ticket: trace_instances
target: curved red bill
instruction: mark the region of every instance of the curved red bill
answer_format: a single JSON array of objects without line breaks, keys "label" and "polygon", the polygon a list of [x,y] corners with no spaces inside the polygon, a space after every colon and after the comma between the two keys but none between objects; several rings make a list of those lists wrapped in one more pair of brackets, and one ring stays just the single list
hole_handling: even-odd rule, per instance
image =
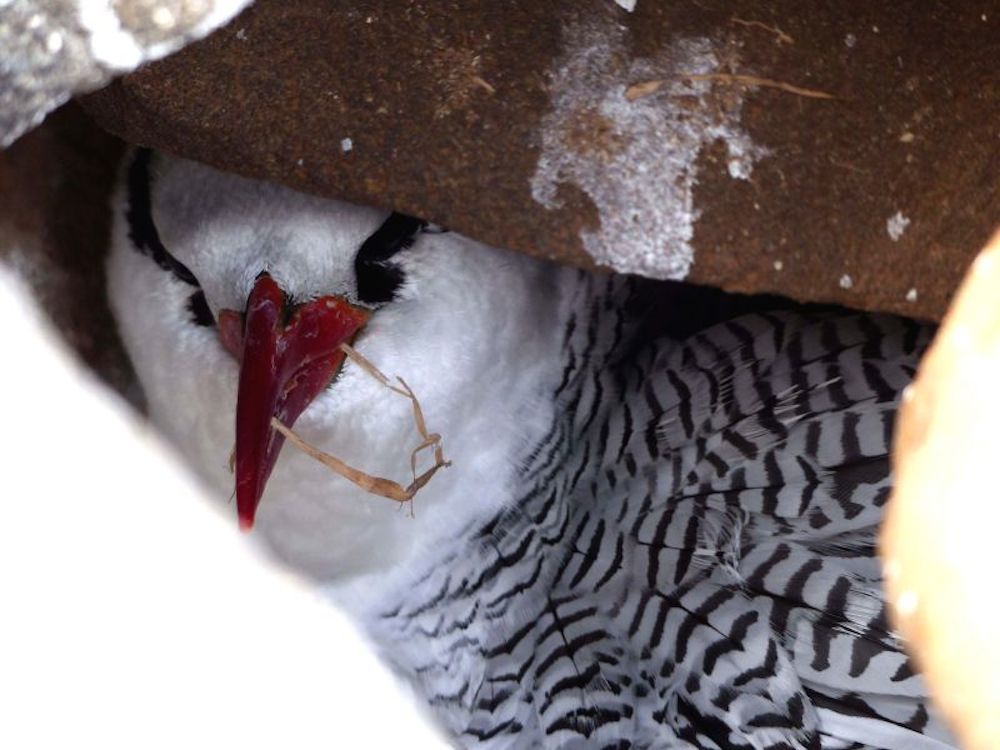
[{"label": "curved red bill", "polygon": [[339,345],[350,342],[371,314],[337,297],[323,297],[289,309],[283,291],[269,275],[262,274],[255,283],[248,300],[244,323],[239,327],[239,316],[224,310],[219,319],[220,335],[227,349],[240,351],[240,370],[236,416],[236,447],[235,464],[237,509],[241,528],[246,531],[252,528],[257,507],[285,439],[271,427],[272,416],[291,427],[301,413],[330,382],[345,359]]}]

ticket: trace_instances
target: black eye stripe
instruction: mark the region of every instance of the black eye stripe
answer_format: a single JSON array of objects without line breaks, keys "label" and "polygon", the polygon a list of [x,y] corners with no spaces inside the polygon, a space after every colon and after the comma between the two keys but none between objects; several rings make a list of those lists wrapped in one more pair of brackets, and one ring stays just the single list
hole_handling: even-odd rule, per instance
[{"label": "black eye stripe", "polygon": [[377,230],[364,241],[355,260],[355,268],[359,300],[371,304],[376,304],[390,301],[403,281],[403,273],[397,265],[387,262],[397,253],[413,245],[417,234],[428,225],[422,220],[393,212]]},{"label": "black eye stripe", "polygon": [[376,231],[365,240],[358,253],[358,260],[362,262],[375,262],[384,261],[401,250],[410,247],[415,240],[416,235],[428,224],[422,220],[393,212]]},{"label": "black eye stripe", "polygon": [[197,325],[207,327],[215,326],[216,322],[208,304],[203,290],[200,289],[188,298],[187,307],[193,321]]},{"label": "black eye stripe", "polygon": [[137,149],[128,172],[128,205],[125,216],[129,226],[129,237],[138,250],[152,259],[162,268],[173,273],[175,277],[187,284],[198,287],[198,281],[189,269],[173,257],[162,244],[151,213],[151,184],[150,163],[153,153],[148,149]]}]

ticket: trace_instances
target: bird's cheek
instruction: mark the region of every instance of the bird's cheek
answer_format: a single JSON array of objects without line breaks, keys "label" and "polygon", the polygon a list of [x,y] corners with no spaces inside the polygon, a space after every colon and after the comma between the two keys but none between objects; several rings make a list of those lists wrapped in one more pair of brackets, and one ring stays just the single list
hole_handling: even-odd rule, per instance
[{"label": "bird's cheek", "polygon": [[232,310],[221,310],[218,319],[218,327],[220,340],[224,348],[236,358],[237,362],[241,360],[243,348],[243,335],[244,323],[242,314]]}]

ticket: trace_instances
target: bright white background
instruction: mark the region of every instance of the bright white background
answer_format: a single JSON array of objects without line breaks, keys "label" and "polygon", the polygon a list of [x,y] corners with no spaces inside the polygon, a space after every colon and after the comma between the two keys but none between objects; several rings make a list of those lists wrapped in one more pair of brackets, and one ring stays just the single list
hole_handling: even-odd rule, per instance
[{"label": "bright white background", "polygon": [[151,432],[68,358],[49,331],[41,329],[32,304],[0,267],[0,725],[0,748],[269,748],[358,747],[415,749],[447,746],[424,722],[416,703],[381,666],[346,620],[286,575],[264,563],[237,532],[234,520],[219,518]]}]

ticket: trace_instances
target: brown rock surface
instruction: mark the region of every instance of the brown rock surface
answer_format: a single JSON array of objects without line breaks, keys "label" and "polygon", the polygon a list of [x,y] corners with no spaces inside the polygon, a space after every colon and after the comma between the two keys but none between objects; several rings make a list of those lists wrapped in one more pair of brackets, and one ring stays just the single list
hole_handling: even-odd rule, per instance
[{"label": "brown rock surface", "polygon": [[0,264],[9,265],[28,285],[44,311],[80,358],[120,390],[127,391],[132,379],[105,299],[103,260],[108,241],[110,214],[108,200],[122,144],[98,129],[72,104],[52,113],[45,123],[0,153]]},{"label": "brown rock surface", "polygon": [[[929,5],[918,0],[850,7],[834,2],[711,0],[671,3],[640,0],[630,15],[608,0],[527,0],[468,4],[456,0],[331,3],[321,0],[259,0],[225,29],[86,98],[85,105],[105,127],[127,139],[202,160],[246,175],[274,179],[304,190],[421,215],[493,244],[587,264],[581,232],[617,231],[631,200],[636,201],[635,233],[620,231],[626,245],[652,235],[649,252],[670,256],[684,241],[657,246],[652,228],[681,226],[684,180],[693,189],[693,264],[688,279],[733,290],[779,292],[796,298],[938,317],[972,256],[1000,220],[1000,8],[981,0]],[[724,143],[689,145],[681,175],[663,170],[687,106],[695,123],[733,124],[762,148],[747,179],[732,179]],[[589,164],[599,187],[561,175],[560,208],[548,209],[531,196],[547,136],[559,153]],[[587,96],[552,126],[555,103],[573,82],[574,61],[615,103],[609,110]],[[694,70],[713,79],[691,83],[682,40],[707,44],[712,65]],[[627,101],[625,88],[662,79],[662,89]],[[625,164],[649,164],[646,177],[616,172],[626,154]],[[637,111],[675,123],[665,130],[655,122],[632,126]],[[588,62],[587,55],[603,43],[607,54]],[[600,193],[606,184],[618,191],[610,203]],[[892,216],[903,234],[890,237]]]}]

